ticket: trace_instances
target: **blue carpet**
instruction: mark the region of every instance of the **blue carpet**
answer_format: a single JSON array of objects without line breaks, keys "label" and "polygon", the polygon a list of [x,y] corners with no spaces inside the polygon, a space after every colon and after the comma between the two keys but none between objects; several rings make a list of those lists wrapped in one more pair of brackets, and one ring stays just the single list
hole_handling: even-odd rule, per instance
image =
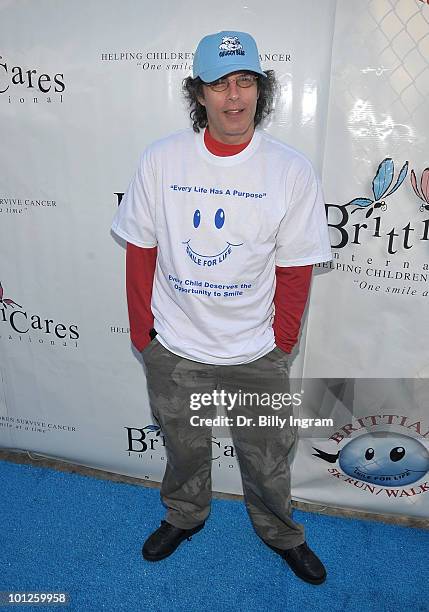
[{"label": "blue carpet", "polygon": [[144,562],[140,552],[143,541],[157,527],[165,512],[156,489],[118,483],[42,468],[0,461],[1,510],[1,556],[0,591],[67,591],[72,602],[66,607],[29,605],[5,608],[39,612],[46,610],[97,612],[103,610],[137,612],[141,610],[169,612],[241,611],[360,612],[427,612],[429,608],[429,531],[294,511],[294,518],[305,525],[308,541],[326,565],[329,577],[323,585],[315,586],[303,582],[294,576],[284,561],[262,543],[252,529],[243,502],[214,500],[211,515],[204,529],[189,542],[184,542],[174,555],[159,563]]}]

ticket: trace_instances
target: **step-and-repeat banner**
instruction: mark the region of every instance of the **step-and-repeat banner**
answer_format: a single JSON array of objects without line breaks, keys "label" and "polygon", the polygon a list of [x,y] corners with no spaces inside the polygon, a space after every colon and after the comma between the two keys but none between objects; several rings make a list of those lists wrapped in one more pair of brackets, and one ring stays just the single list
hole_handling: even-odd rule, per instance
[{"label": "step-and-repeat banner", "polygon": [[[263,69],[274,69],[280,85],[276,108],[265,129],[307,154],[323,179],[334,261],[317,266],[299,347],[295,350],[291,374],[305,399],[296,409],[300,437],[292,464],[294,499],[386,513],[429,517],[428,315],[429,239],[429,160],[426,101],[429,91],[429,5],[419,0],[382,0],[351,3],[341,0],[296,2],[292,0],[238,3],[221,0],[211,8],[204,5],[204,27],[200,25],[201,3],[191,0],[177,4],[104,0],[53,3],[47,0],[0,3],[0,349],[0,445],[152,480],[161,480],[166,459],[163,435],[151,418],[141,357],[130,344],[125,294],[125,245],[110,233],[110,224],[146,144],[190,124],[180,82],[191,73],[194,50],[201,36],[219,29],[251,31],[258,43]],[[222,492],[241,492],[240,476],[231,439],[213,436],[213,487]]]}]

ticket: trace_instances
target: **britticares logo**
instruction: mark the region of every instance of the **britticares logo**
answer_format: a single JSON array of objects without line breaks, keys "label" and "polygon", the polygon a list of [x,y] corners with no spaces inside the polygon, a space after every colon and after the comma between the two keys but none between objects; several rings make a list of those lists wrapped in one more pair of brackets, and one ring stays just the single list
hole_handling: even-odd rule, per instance
[{"label": "britticares logo", "polygon": [[4,295],[4,291],[1,282],[0,283],[0,304],[6,309],[11,306],[13,307],[16,306],[20,308],[22,308],[23,307],[13,300],[9,298],[5,298]]},{"label": "britticares logo", "polygon": [[[31,342],[35,341],[32,336],[32,332],[45,335],[36,340],[40,345],[45,342],[53,345],[60,344],[63,346],[77,346],[77,341],[79,337],[78,325],[72,324],[56,323],[53,318],[47,318],[38,314],[28,314],[21,304],[9,297],[5,297],[5,292],[2,284],[0,281],[0,324],[5,323],[9,328],[9,334],[8,339],[13,340],[17,338],[21,341],[24,338]],[[55,342],[61,339],[61,343]],[[2,329],[0,326],[0,334]]]},{"label": "britticares logo", "polygon": [[64,103],[63,94],[66,90],[66,86],[63,73],[48,74],[42,70],[30,66],[14,65],[6,59],[0,56],[0,102],[5,102],[9,104],[27,105],[52,104]]},{"label": "britticares logo", "polygon": [[154,424],[150,424],[141,428],[133,427],[124,427],[127,432],[128,445],[127,452],[130,457],[132,452],[137,453],[143,453],[147,451],[154,451],[158,446],[165,447],[165,440],[163,435],[159,426]]},{"label": "britticares logo", "polygon": [[[387,255],[395,255],[401,247],[405,252],[422,241],[429,242],[429,218],[415,221],[399,221],[401,227],[391,226],[385,212],[391,210],[396,214],[398,210],[399,203],[391,201],[391,197],[403,184],[407,175],[409,162],[404,163],[395,180],[395,166],[392,158],[385,158],[379,165],[372,182],[372,197],[362,196],[357,197],[345,204],[326,204],[328,224],[331,229],[331,246],[338,249],[345,248],[348,244],[361,245],[369,238],[376,239],[384,242]],[[419,207],[420,212],[429,211],[429,169],[425,168],[421,177],[420,190],[417,186],[417,181],[415,171],[411,170],[411,185],[418,198],[425,203]],[[349,222],[353,214],[365,211],[364,219],[350,226]],[[372,214],[376,211],[380,214]],[[353,208],[350,212],[349,207]]]},{"label": "britticares logo", "polygon": [[413,169],[411,172],[411,183],[414,191],[419,199],[423,201],[423,204],[419,207],[420,212],[429,211],[429,168],[426,168],[422,173],[420,183],[420,191],[417,185],[416,175]]},{"label": "britticares logo", "polygon": [[380,164],[372,183],[373,198],[357,197],[344,206],[356,206],[351,214],[363,208],[368,209],[364,218],[369,218],[375,209],[379,208],[383,211],[387,211],[387,204],[385,200],[395,192],[401,185],[405,179],[408,171],[408,162],[405,162],[401,170],[393,187],[390,189],[394,176],[394,161],[390,158],[386,158]]},{"label": "britticares logo", "polygon": [[[164,452],[165,444],[165,438],[159,425],[154,424],[150,424],[140,428],[136,427],[123,427],[127,432],[127,438],[128,446],[126,450],[129,457],[136,455],[142,458],[145,457],[144,453],[149,453],[149,458],[152,459],[154,458],[152,451],[158,452],[157,458],[161,458],[159,452]],[[235,450],[232,445],[219,442],[215,436],[212,436],[213,451],[211,461],[213,462],[218,461],[218,466],[221,467],[220,459],[224,458],[230,460],[235,457]],[[229,463],[228,468],[232,468],[235,466]]]},{"label": "britticares logo", "polygon": [[[39,74],[38,70],[33,68],[23,67],[17,65],[10,67],[6,61],[0,61],[0,95],[9,91],[11,87],[16,86],[31,90],[37,90],[43,94],[54,93],[61,93],[65,90],[64,73],[57,73],[52,77],[46,73]],[[0,60],[4,59],[0,55]]]}]

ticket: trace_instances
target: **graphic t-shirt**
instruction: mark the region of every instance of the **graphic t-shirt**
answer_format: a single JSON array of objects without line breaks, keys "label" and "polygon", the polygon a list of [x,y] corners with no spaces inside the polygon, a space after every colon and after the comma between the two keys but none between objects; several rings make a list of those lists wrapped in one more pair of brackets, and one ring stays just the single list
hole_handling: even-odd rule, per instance
[{"label": "graphic t-shirt", "polygon": [[127,241],[142,247],[159,247],[152,297],[152,310],[159,341],[175,354],[200,362],[229,365],[253,361],[266,354],[275,346],[272,326],[275,266],[300,266],[331,260],[331,253],[321,188],[310,163],[303,155],[260,130],[256,130],[251,142],[242,152],[230,157],[212,155],[205,147],[202,133],[196,135],[190,128],[153,143],[143,154],[136,173],[122,201],[111,229]]}]

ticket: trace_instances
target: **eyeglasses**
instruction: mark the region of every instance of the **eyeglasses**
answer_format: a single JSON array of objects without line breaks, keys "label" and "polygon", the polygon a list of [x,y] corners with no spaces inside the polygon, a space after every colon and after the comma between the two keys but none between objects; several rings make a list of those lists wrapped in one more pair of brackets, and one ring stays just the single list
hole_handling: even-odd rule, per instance
[{"label": "eyeglasses", "polygon": [[235,82],[238,87],[243,88],[248,88],[254,85],[258,80],[258,76],[249,74],[243,74],[245,75],[240,75],[235,78],[221,78],[216,81],[207,84],[213,91],[220,92],[224,91],[228,88],[231,81]]}]

